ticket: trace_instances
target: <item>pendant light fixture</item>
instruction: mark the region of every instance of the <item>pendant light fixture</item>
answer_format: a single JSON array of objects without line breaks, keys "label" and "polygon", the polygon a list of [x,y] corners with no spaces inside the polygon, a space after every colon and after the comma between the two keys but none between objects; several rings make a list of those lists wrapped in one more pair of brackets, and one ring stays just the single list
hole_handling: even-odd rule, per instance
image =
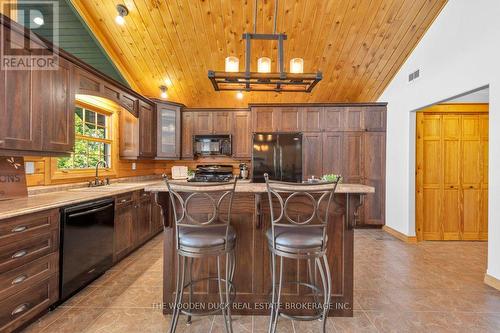
[{"label": "pendant light fixture", "polygon": [[167,92],[168,88],[164,85],[160,86],[160,88],[161,93],[160,96],[162,99],[166,99],[168,98],[168,94]]},{"label": "pendant light fixture", "polygon": [[[290,60],[290,65],[289,72],[285,72],[284,57],[284,41],[287,40],[287,35],[283,33],[277,33],[277,22],[278,0],[275,0],[274,25],[274,30],[272,34],[265,34],[257,33],[257,6],[258,0],[255,0],[254,17],[254,33],[244,33],[242,37],[245,41],[245,68],[244,72],[239,72],[239,58],[232,56],[225,58],[225,72],[220,71],[208,70],[208,77],[216,91],[265,91],[288,92],[305,92],[309,93],[322,78],[322,72],[310,73],[304,73],[304,58],[294,58]],[[277,41],[278,45],[277,73],[272,71],[272,60],[268,57],[262,57],[257,60],[257,71],[251,71],[251,42],[254,40],[261,40],[270,42]]]}]

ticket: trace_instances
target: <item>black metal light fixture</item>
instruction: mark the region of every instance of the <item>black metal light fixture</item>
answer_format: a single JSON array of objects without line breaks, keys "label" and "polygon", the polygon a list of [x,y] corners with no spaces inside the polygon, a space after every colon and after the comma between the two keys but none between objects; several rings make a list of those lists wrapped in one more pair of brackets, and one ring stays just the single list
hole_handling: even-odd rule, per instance
[{"label": "black metal light fixture", "polygon": [[[303,73],[303,59],[299,58],[293,58],[290,62],[290,71],[286,73],[284,63],[284,50],[283,43],[287,39],[287,35],[283,33],[277,33],[277,16],[278,0],[275,1],[274,29],[273,34],[259,34],[256,32],[257,22],[257,0],[255,0],[254,17],[254,33],[244,33],[242,37],[245,41],[245,72],[239,72],[239,58],[232,56],[225,58],[225,72],[209,70],[208,77],[211,81],[215,91],[265,91],[288,92],[311,92],[314,87],[322,78],[322,72],[310,73]],[[271,72],[271,58],[263,57],[258,59],[258,72],[251,72],[251,44],[252,40],[264,40],[271,41],[276,40],[278,43],[278,72]]]}]

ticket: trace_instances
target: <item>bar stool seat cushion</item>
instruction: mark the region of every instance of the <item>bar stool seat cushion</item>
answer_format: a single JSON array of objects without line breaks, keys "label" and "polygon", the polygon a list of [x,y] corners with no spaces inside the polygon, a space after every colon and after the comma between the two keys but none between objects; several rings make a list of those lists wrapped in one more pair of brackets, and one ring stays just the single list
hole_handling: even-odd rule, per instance
[{"label": "bar stool seat cushion", "polygon": [[[322,228],[294,228],[275,226],[275,232],[276,244],[279,246],[297,249],[306,249],[320,247],[322,246],[323,238],[323,232]],[[266,236],[270,244],[272,244],[272,229],[270,228],[266,231]]]},{"label": "bar stool seat cushion", "polygon": [[[225,241],[226,231],[226,226],[222,226],[209,226],[201,228],[193,228],[179,227],[179,245],[196,248],[206,248],[224,245]],[[228,235],[228,242],[233,243],[236,238],[236,234],[232,226],[229,226]]]}]

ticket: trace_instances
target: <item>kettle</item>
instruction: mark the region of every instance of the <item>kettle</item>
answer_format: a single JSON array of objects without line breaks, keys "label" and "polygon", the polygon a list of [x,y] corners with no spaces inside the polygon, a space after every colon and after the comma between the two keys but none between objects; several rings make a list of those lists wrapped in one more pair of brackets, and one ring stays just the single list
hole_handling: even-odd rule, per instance
[{"label": "kettle", "polygon": [[248,178],[249,171],[247,166],[246,163],[242,163],[238,166],[240,167],[240,171],[239,178],[244,180]]}]

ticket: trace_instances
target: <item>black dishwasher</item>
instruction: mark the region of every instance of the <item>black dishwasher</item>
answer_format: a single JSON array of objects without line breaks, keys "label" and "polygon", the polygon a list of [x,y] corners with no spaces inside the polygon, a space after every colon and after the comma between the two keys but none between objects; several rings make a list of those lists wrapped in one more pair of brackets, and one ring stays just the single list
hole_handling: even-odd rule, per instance
[{"label": "black dishwasher", "polygon": [[113,265],[114,207],[114,199],[108,199],[90,202],[68,207],[62,209],[61,220],[60,279],[60,303],[67,299],[76,292],[97,278]]}]

